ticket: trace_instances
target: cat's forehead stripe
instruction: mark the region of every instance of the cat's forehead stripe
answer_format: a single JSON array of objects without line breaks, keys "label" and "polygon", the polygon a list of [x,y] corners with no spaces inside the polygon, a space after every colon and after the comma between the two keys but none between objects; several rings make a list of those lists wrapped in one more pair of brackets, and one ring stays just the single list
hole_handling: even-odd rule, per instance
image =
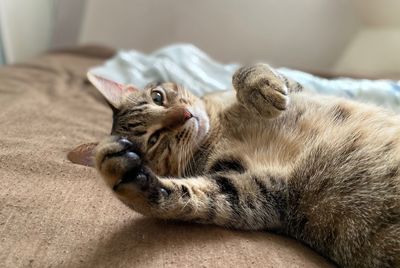
[{"label": "cat's forehead stripe", "polygon": [[144,108],[139,108],[141,107],[137,108],[129,109],[129,113],[132,114],[136,112],[142,112],[146,109]]},{"label": "cat's forehead stripe", "polygon": [[136,130],[138,131],[132,131],[132,134],[135,136],[140,137],[146,134],[148,132],[146,131]]},{"label": "cat's forehead stripe", "polygon": [[138,127],[139,126],[143,126],[144,124],[145,123],[138,121],[140,122],[131,122],[127,124],[129,128],[133,129],[134,128]]},{"label": "cat's forehead stripe", "polygon": [[148,102],[146,101],[141,101],[137,103],[136,106],[140,106],[148,104]]}]

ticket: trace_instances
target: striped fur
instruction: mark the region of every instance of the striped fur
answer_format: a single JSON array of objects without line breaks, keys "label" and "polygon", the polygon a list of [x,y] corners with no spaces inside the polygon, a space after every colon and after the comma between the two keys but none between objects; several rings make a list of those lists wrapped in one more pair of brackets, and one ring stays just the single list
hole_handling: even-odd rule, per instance
[{"label": "striped fur", "polygon": [[[160,218],[185,220],[247,230],[273,230],[296,238],[343,267],[400,267],[400,118],[382,109],[337,98],[312,95],[302,92],[302,86],[282,76],[265,64],[241,68],[233,77],[233,85],[236,91],[236,97],[227,93],[209,96],[201,100],[175,84],[155,85],[165,91],[167,102],[164,106],[156,106],[148,96],[155,86],[131,94],[116,112],[112,136],[100,143],[96,156],[97,167],[107,183],[124,203],[142,214]],[[178,106],[187,108],[194,117],[182,122],[176,112],[171,118],[165,118]],[[161,130],[157,147],[148,149],[148,138],[157,130]]]}]

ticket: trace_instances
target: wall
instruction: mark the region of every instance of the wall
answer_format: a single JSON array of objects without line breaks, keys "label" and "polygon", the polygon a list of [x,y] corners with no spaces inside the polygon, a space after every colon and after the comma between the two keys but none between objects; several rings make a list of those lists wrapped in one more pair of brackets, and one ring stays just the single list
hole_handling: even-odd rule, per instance
[{"label": "wall", "polygon": [[0,65],[2,65],[6,63],[4,55],[2,41],[0,37]]},{"label": "wall", "polygon": [[54,28],[55,30],[52,36],[52,40],[51,45],[52,48],[60,48],[77,45],[80,31],[82,25],[82,21],[85,9],[86,0],[57,0],[54,9]]},{"label": "wall", "polygon": [[359,15],[362,21],[364,26],[377,28],[381,27],[400,28],[400,18],[399,14],[400,10],[400,0],[378,0],[380,1],[372,0],[352,0],[355,6],[357,15]]},{"label": "wall", "polygon": [[136,0],[132,1],[118,0],[111,1],[105,0],[88,0],[86,12],[80,37],[80,43],[88,43],[95,42],[121,48],[133,48],[148,52],[173,42],[190,42],[196,45],[219,60],[226,62],[235,61],[246,63],[255,61],[266,60],[275,64],[308,69],[329,69],[336,60],[351,38],[360,29],[360,22],[354,14],[354,7],[349,0],[287,0],[283,1],[273,0],[253,0],[249,1],[239,0],[184,0]]},{"label": "wall", "polygon": [[235,61],[245,63],[265,60],[277,65],[312,70],[335,70],[339,72],[378,74],[382,72],[398,72],[400,68],[400,55],[397,50],[400,45],[400,0],[249,0],[124,0],[0,0],[0,32],[4,41],[3,48],[0,39],[0,65],[2,58],[2,47],[5,56],[10,63],[24,60],[50,49],[85,43],[94,43],[105,44],[116,48],[137,49],[148,52],[173,42],[192,42],[215,58],[225,62]]},{"label": "wall", "polygon": [[8,63],[18,62],[43,52],[49,48],[49,47],[53,25],[52,21],[54,0],[36,0],[32,1],[22,0],[0,0],[0,23],[5,57]]},{"label": "wall", "polygon": [[356,13],[362,21],[363,27],[352,39],[346,47],[334,67],[334,70],[340,73],[348,73],[361,74],[373,77],[398,77],[400,70],[400,55],[399,51],[400,45],[400,18],[399,14],[400,8],[400,0],[353,0],[355,7]]},{"label": "wall", "polygon": [[[4,51],[3,42],[2,38],[1,27],[0,28],[0,65],[1,65],[5,64],[6,60],[5,62]],[[1,18],[0,16],[0,20],[1,22]]]}]

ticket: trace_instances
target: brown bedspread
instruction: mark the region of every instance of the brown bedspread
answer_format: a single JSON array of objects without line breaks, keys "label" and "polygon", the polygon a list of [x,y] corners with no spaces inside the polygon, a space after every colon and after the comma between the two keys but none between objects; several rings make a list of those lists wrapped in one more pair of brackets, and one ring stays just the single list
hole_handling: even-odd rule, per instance
[{"label": "brown bedspread", "polygon": [[0,267],[186,267],[330,267],[327,262],[309,249],[294,240],[265,232],[246,232],[226,230],[218,227],[160,221],[144,217],[132,211],[119,202],[105,186],[94,169],[70,163],[66,158],[67,152],[79,144],[98,140],[109,133],[111,122],[111,113],[97,92],[85,79],[86,70],[91,66],[100,64],[105,58],[112,55],[112,51],[96,48],[88,48],[49,54],[23,64],[0,67]]}]

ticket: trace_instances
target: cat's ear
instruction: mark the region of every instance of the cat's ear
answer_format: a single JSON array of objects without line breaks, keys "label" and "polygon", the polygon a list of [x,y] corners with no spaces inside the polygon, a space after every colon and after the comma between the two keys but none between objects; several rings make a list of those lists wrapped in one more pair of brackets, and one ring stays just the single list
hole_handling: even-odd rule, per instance
[{"label": "cat's ear", "polygon": [[82,144],[75,148],[67,154],[67,158],[73,163],[82,165],[87,166],[93,167],[95,166],[94,161],[94,155],[97,144],[98,145],[97,141],[92,143]]},{"label": "cat's ear", "polygon": [[89,72],[88,71],[87,76],[89,80],[102,94],[107,100],[114,108],[119,109],[121,104],[123,100],[126,95],[133,92],[138,91],[138,89],[131,85],[124,85],[116,82],[94,74]]}]

